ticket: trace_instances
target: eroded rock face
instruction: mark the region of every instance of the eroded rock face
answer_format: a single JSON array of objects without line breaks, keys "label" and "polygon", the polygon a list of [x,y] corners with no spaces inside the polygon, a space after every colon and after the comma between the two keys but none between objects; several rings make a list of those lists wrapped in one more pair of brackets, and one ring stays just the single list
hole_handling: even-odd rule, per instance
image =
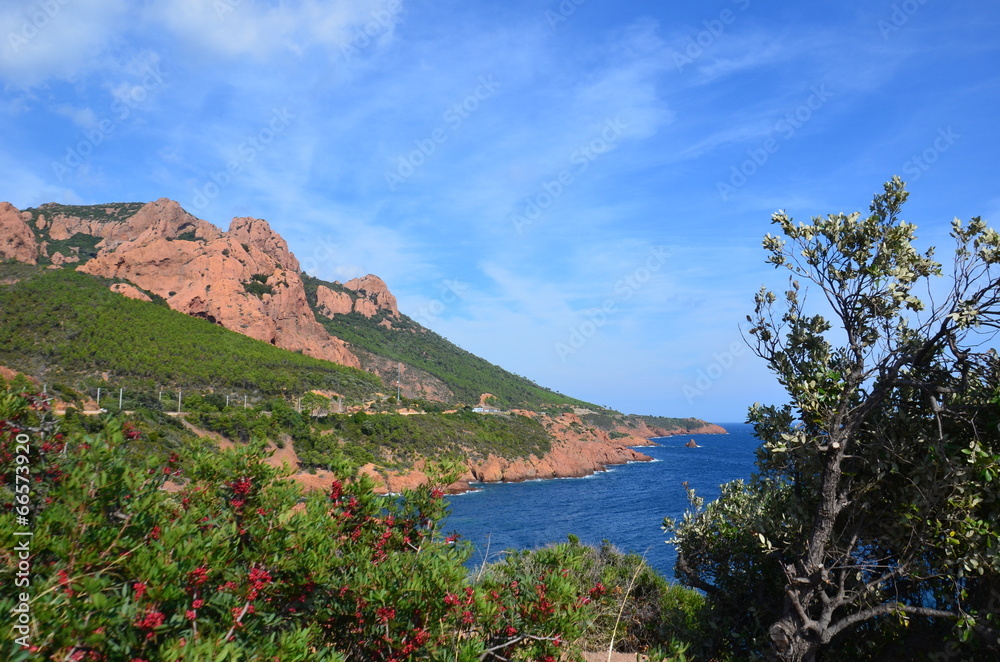
[{"label": "eroded rock face", "polygon": [[385,282],[377,276],[369,274],[361,278],[355,278],[344,283],[344,287],[356,291],[360,296],[355,303],[354,310],[368,317],[372,317],[380,310],[385,310],[393,317],[399,317],[399,312],[395,296],[391,294]]},{"label": "eroded rock face", "polygon": [[8,202],[0,202],[0,259],[10,259],[34,265],[37,261],[39,247],[34,234],[23,218],[20,211]]},{"label": "eroded rock face", "polygon": [[175,201],[163,198],[145,205],[135,214],[121,221],[104,222],[97,220],[57,214],[51,218],[49,233],[52,240],[65,240],[78,233],[99,237],[103,240],[97,244],[99,255],[143,245],[155,239],[173,239],[183,236],[199,240],[211,240],[219,238],[223,233],[215,226],[188,213]]},{"label": "eroded rock face", "polygon": [[58,226],[63,235],[85,232],[101,237],[98,256],[77,268],[88,274],[127,280],[164,298],[172,309],[207,320],[248,336],[283,348],[354,367],[361,365],[343,341],[333,337],[317,322],[308,304],[297,261],[289,251],[286,242],[262,220],[245,218],[234,219],[230,232],[224,233],[206,222],[187,214],[176,202],[162,199],[146,205],[132,217],[122,222],[99,223],[59,216],[52,219],[53,237]]},{"label": "eroded rock face", "polygon": [[299,262],[289,250],[286,241],[279,235],[271,229],[267,221],[248,217],[233,218],[228,233],[229,237],[241,243],[257,248],[275,260],[283,269],[300,272]]},{"label": "eroded rock face", "polygon": [[348,314],[354,310],[354,301],[350,295],[344,292],[337,292],[325,286],[321,285],[317,287],[317,308],[320,313],[331,318],[337,314]]},{"label": "eroded rock face", "polygon": [[[370,274],[363,277],[350,280],[343,284],[344,288],[354,291],[356,296],[321,285],[317,287],[317,308],[320,313],[331,318],[335,315],[355,312],[369,319],[383,312],[391,319],[398,319],[400,315],[395,297],[381,278]],[[391,323],[384,319],[382,323],[391,328]]]}]

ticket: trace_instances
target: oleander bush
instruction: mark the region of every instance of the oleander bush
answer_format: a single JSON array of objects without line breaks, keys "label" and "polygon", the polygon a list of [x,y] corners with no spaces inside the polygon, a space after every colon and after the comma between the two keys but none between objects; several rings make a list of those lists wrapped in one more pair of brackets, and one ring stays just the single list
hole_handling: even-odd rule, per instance
[{"label": "oleander bush", "polygon": [[[0,527],[6,532],[30,530],[30,569],[20,583],[14,537],[7,534],[0,555],[3,660],[95,660],[132,662],[258,660],[576,660],[573,646],[594,616],[593,596],[559,568],[513,567],[473,583],[463,565],[470,548],[439,530],[446,511],[442,490],[433,484],[397,497],[377,496],[369,481],[340,473],[326,491],[307,493],[266,462],[263,442],[255,441],[226,452],[193,449],[191,458],[139,459],[129,448],[142,441],[143,427],[106,416],[99,430],[60,434],[40,394],[20,394],[0,390]],[[27,593],[30,617],[24,631],[15,629],[20,592]],[[19,463],[24,439],[30,438],[28,461]],[[162,489],[169,479],[177,491]]]}]

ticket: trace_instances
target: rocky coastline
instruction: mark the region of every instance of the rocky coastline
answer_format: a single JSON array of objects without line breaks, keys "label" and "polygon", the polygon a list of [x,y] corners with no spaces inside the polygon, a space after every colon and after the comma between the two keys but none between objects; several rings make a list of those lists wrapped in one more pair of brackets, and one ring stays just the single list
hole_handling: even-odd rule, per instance
[{"label": "rocky coastline", "polygon": [[[474,490],[473,483],[519,482],[549,479],[583,477],[606,470],[612,466],[653,460],[635,448],[657,445],[653,438],[681,435],[702,434],[729,434],[721,425],[709,424],[695,428],[670,430],[644,424],[618,427],[613,435],[603,430],[586,427],[578,414],[568,413],[555,417],[534,412],[520,411],[515,413],[539,419],[553,437],[552,449],[542,457],[532,455],[526,458],[502,458],[491,454],[484,458],[470,458],[465,464],[467,470],[458,481],[448,486],[448,492],[455,494]],[[370,464],[363,466],[359,472],[368,476],[376,483],[376,491],[383,493],[397,493],[424,485],[428,479],[423,462],[417,462],[412,470],[405,472],[383,471]],[[294,478],[310,488],[322,489],[328,486],[332,476],[324,472],[311,473],[299,472]]]}]

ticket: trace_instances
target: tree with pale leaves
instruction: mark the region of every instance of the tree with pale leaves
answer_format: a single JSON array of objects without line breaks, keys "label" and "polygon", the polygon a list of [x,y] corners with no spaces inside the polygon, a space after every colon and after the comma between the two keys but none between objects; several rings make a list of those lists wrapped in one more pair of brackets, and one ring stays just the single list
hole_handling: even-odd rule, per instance
[{"label": "tree with pale leaves", "polygon": [[[717,633],[729,651],[787,661],[815,661],[823,652],[863,659],[927,659],[926,654],[960,652],[961,659],[994,659],[1000,648],[1000,365],[995,348],[1000,321],[1000,235],[979,218],[951,225],[957,249],[946,274],[931,249],[921,252],[915,247],[916,227],[898,217],[908,194],[898,177],[874,197],[868,216],[835,214],[798,224],[782,211],[771,217],[783,236],[766,235],[762,243],[769,263],[792,272],[784,297],[762,287],[749,320],[750,347],[767,363],[789,396],[787,405],[751,407],[749,417],[762,444],[758,452],[758,473],[750,482],[725,485],[720,500],[666,524],[678,548],[677,576],[707,592]],[[807,312],[807,296],[818,295],[822,314]]]}]

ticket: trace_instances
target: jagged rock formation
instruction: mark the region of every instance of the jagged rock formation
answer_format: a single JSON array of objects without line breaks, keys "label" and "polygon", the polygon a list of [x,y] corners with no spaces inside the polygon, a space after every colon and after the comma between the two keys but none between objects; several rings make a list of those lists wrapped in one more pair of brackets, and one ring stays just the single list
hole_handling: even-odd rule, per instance
[{"label": "jagged rock formation", "polygon": [[[284,348],[352,367],[360,367],[360,362],[343,341],[333,337],[318,323],[308,303],[299,271],[299,264],[285,242],[263,219],[234,218],[227,233],[188,213],[175,201],[164,198],[144,205],[115,205],[100,209],[43,205],[33,219],[39,238],[27,223],[34,217],[5,203],[0,204],[0,257],[36,264],[41,258],[56,266],[79,263],[78,270],[94,275],[125,280],[164,299],[175,310],[207,320],[256,339]],[[140,290],[123,285],[112,288],[128,296],[145,297]],[[86,209],[90,215],[74,215],[73,209]]]},{"label": "jagged rock formation", "polygon": [[34,234],[20,211],[7,202],[0,202],[0,259],[11,259],[30,264],[37,264],[38,247]]},{"label": "jagged rock formation", "polygon": [[367,318],[371,318],[383,312],[382,324],[391,327],[391,320],[400,318],[396,299],[382,279],[370,274],[360,278],[352,279],[341,286],[349,291],[336,291],[324,285],[317,286],[317,312],[328,317],[341,314],[357,313]]},{"label": "jagged rock formation", "polygon": [[[132,217],[122,222],[87,226],[86,232],[103,238],[98,255],[77,269],[89,274],[126,280],[165,299],[172,309],[207,320],[256,339],[284,348],[353,367],[361,366],[344,342],[330,336],[315,319],[308,304],[295,257],[289,252],[286,242],[271,229],[265,220],[247,218],[234,218],[228,232],[222,232],[210,224],[188,214],[174,201],[162,199],[145,206]],[[66,224],[65,219],[53,219],[52,232]],[[68,227],[61,234],[71,233],[76,228]]]},{"label": "jagged rock formation", "polygon": [[367,317],[372,317],[382,310],[387,311],[391,317],[400,317],[396,299],[389,291],[387,286],[382,279],[374,275],[369,274],[361,278],[357,278],[347,281],[343,286],[356,292],[360,295],[355,304],[354,310]]}]

